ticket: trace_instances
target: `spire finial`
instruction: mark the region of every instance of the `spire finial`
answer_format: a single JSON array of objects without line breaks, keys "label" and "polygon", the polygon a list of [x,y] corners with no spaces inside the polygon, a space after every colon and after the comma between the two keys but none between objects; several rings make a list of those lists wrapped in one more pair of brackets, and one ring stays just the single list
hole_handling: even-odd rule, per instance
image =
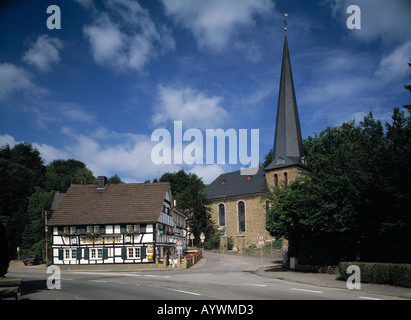
[{"label": "spire finial", "polygon": [[284,22],[285,28],[285,33],[287,31],[287,27],[288,23],[287,21],[288,13],[285,13],[285,18]]}]

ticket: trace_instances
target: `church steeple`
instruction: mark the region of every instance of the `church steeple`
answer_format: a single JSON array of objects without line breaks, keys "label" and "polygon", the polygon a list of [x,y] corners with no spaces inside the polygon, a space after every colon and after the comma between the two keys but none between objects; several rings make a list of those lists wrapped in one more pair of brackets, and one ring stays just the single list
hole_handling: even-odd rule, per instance
[{"label": "church steeple", "polygon": [[273,152],[273,156],[271,164],[266,167],[266,170],[273,170],[291,166],[300,166],[305,167],[301,130],[295,94],[293,79],[290,60],[287,36],[287,22],[285,19],[285,34],[280,83],[278,101],[276,125]]}]

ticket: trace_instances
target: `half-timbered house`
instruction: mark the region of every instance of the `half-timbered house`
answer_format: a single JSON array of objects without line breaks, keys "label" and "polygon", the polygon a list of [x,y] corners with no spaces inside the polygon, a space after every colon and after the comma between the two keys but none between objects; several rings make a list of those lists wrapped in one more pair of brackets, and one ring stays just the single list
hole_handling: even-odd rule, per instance
[{"label": "half-timbered house", "polygon": [[52,263],[58,265],[124,264],[149,263],[155,263],[157,257],[168,259],[176,253],[176,240],[181,240],[185,249],[186,243],[187,217],[174,206],[169,183],[153,183],[107,184],[107,177],[98,177],[98,185],[71,185],[53,214],[48,223],[52,233]]}]

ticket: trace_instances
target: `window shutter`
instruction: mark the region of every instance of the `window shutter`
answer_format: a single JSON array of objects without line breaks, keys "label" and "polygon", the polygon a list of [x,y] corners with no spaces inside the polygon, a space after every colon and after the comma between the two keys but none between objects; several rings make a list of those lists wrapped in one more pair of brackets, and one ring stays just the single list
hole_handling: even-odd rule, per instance
[{"label": "window shutter", "polygon": [[89,260],[89,248],[85,248],[84,251],[84,258],[85,260]]},{"label": "window shutter", "polygon": [[123,247],[121,252],[121,256],[124,261],[127,257],[127,252],[125,247]]},{"label": "window shutter", "polygon": [[58,227],[58,235],[62,235],[63,231],[63,227]]},{"label": "window shutter", "polygon": [[125,231],[125,225],[120,225],[120,233],[124,233]]},{"label": "window shutter", "polygon": [[142,247],[141,250],[141,254],[140,252],[141,256],[141,259],[145,259],[147,255],[146,254],[146,247]]},{"label": "window shutter", "polygon": [[82,257],[81,252],[82,251],[81,248],[77,248],[76,255],[77,260],[81,260]]},{"label": "window shutter", "polygon": [[140,233],[146,233],[146,224],[142,224],[141,226],[140,224]]},{"label": "window shutter", "polygon": [[62,249],[61,248],[58,252],[58,258],[59,260],[63,260],[63,256],[64,254]]},{"label": "window shutter", "polygon": [[103,248],[103,259],[108,259],[108,249],[107,248]]},{"label": "window shutter", "polygon": [[106,228],[105,225],[101,226],[100,227],[100,234],[105,234],[106,233],[106,229],[105,231]]}]

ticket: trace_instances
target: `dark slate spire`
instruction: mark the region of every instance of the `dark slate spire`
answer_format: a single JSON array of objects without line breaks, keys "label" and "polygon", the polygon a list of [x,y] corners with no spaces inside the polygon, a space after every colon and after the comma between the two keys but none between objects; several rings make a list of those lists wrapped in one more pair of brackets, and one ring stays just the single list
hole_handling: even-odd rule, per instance
[{"label": "dark slate spire", "polygon": [[[272,170],[284,167],[297,165],[305,167],[301,130],[300,125],[295,93],[292,73],[288,47],[287,34],[285,34],[280,84],[278,102],[277,115],[273,154],[273,160],[271,164],[267,166],[265,170]],[[286,27],[284,31],[288,31]]]}]

